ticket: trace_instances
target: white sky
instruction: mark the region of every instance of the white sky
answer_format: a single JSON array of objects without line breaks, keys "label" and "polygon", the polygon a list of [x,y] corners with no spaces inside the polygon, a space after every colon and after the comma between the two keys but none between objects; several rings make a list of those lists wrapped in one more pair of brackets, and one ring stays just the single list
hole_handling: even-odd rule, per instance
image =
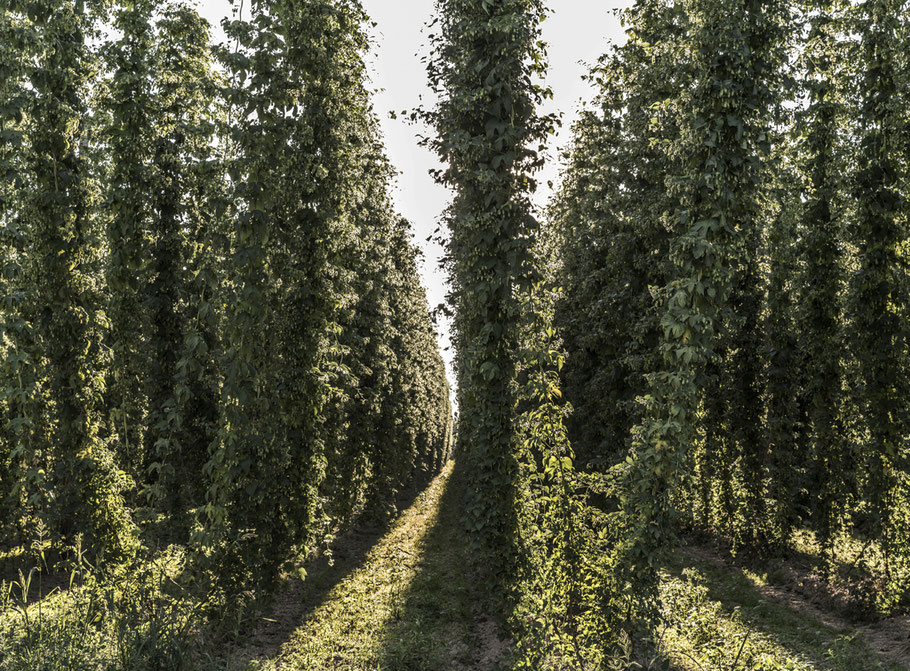
[{"label": "white sky", "polygon": [[[435,244],[427,242],[450,198],[448,191],[433,182],[428,170],[439,166],[434,155],[418,144],[418,137],[427,130],[411,124],[401,113],[422,105],[431,106],[433,102],[422,57],[428,54],[426,27],[434,13],[434,0],[361,0],[376,26],[372,31],[375,43],[370,59],[375,109],[380,119],[390,160],[399,172],[394,198],[399,212],[412,222],[416,238],[425,255],[421,272],[432,308],[445,300],[445,276],[438,266],[441,251]],[[551,144],[549,165],[540,176],[542,187],[536,198],[537,203],[543,205],[551,194],[545,182],[558,180],[558,150],[565,145],[582,99],[590,99],[592,91],[582,77],[610,43],[622,41],[624,37],[615,9],[629,7],[633,0],[550,0],[552,15],[543,23],[543,38],[548,44],[550,68],[547,82],[555,93],[543,112],[562,112],[563,125]],[[200,0],[200,11],[215,28],[216,39],[221,39],[220,20],[231,12],[229,0]],[[444,348],[448,348],[447,325],[440,323]],[[451,364],[452,351],[444,351],[444,357]],[[397,119],[389,118],[392,111],[399,113]]]}]

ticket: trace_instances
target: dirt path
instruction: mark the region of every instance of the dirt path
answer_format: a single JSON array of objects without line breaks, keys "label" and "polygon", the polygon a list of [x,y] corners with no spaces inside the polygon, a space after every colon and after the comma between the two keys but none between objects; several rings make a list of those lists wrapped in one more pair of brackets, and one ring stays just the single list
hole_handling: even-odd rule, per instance
[{"label": "dirt path", "polygon": [[[778,623],[783,623],[792,613],[805,628],[816,627],[818,637],[838,637],[854,646],[860,645],[869,651],[868,668],[879,668],[875,660],[897,666],[902,669],[910,669],[910,617],[891,618],[872,624],[863,624],[851,621],[841,613],[825,607],[828,602],[820,595],[813,596],[786,585],[774,585],[757,579],[749,573],[729,564],[718,554],[709,548],[701,546],[686,546],[680,553],[691,562],[713,570],[718,593],[724,593],[722,583],[728,583],[726,592],[735,592],[738,601],[749,602],[748,592],[777,606],[772,612]],[[776,632],[781,638],[786,638],[788,632],[784,629]]]},{"label": "dirt path", "polygon": [[308,578],[305,585],[283,595],[254,643],[259,647],[257,658],[238,668],[277,671],[450,671],[492,669],[507,652],[507,646],[500,641],[497,628],[483,608],[484,594],[478,592],[480,581],[470,574],[470,563],[458,514],[460,501],[458,477],[449,465],[396,521],[383,537],[372,537],[368,532],[343,544],[336,565]]},{"label": "dirt path", "polygon": [[[809,616],[833,629],[854,632],[878,655],[884,659],[910,669],[910,617],[893,617],[869,624],[853,623],[841,613],[825,607],[830,601],[824,594],[812,594],[811,589],[807,592],[794,589],[794,584],[810,585],[814,583],[820,583],[820,579],[809,575],[807,571],[790,568],[795,577],[786,585],[777,585],[752,581],[756,590],[766,597],[792,610]],[[684,549],[684,553],[696,559],[731,571],[720,555],[708,548],[699,546],[690,546]]]}]

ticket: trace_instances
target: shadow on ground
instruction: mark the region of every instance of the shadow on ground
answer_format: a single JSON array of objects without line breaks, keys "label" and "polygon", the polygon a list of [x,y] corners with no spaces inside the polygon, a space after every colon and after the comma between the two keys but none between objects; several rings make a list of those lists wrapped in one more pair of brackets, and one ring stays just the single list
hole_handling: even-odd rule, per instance
[{"label": "shadow on ground", "polygon": [[385,628],[381,650],[376,660],[376,668],[383,671],[489,671],[500,668],[507,662],[510,647],[500,639],[500,628],[490,614],[492,610],[480,576],[476,575],[461,517],[463,507],[464,477],[457,463],[440,500],[439,513],[436,523],[420,544],[417,573]]},{"label": "shadow on ground", "polygon": [[[751,581],[740,567],[728,565],[718,559],[713,561],[691,551],[682,551],[667,569],[669,576],[684,581],[683,568],[694,567],[702,578],[710,600],[718,604],[727,619],[740,621],[753,636],[773,643],[792,658],[804,660],[812,668],[840,671],[868,671],[907,668],[892,655],[879,655],[863,636],[861,630],[836,616],[799,599],[787,599],[772,588],[764,589]],[[699,614],[681,614],[681,618],[691,618]]]},{"label": "shadow on ground", "polygon": [[[284,579],[265,615],[258,618],[251,632],[226,652],[226,669],[243,668],[248,661],[275,658],[302,625],[327,598],[331,591],[364,565],[369,554],[399,518],[394,516],[382,522],[364,517],[350,529],[339,535],[329,546],[329,550],[305,564],[305,581],[298,576],[291,576]],[[396,507],[400,512],[409,509],[432,480],[428,475],[421,475],[396,499]]]}]

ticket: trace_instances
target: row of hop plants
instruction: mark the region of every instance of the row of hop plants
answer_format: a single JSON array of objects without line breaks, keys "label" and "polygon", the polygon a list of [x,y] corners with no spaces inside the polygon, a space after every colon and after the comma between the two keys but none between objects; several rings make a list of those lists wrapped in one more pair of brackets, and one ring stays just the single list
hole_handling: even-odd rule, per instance
[{"label": "row of hop plants", "polygon": [[685,532],[697,531],[739,552],[778,554],[794,550],[807,530],[815,535],[823,573],[834,580],[846,540],[863,555],[878,589],[868,606],[884,614],[908,607],[908,429],[907,264],[910,11],[905,1],[639,0],[622,15],[628,39],[601,58],[588,77],[598,94],[574,126],[560,188],[543,216],[530,200],[555,120],[538,111],[551,92],[545,85],[546,55],[540,28],[549,8],[535,0],[438,0],[429,73],[441,102],[423,115],[438,133],[430,143],[446,166],[437,176],[456,193],[446,217],[460,420],[455,445],[468,473],[464,521],[508,629],[518,639],[516,665],[528,668],[605,668],[635,654],[630,638],[644,637],[660,617],[659,569]]},{"label": "row of hop plants", "polygon": [[563,395],[560,376],[566,361],[562,337],[553,319],[563,292],[557,277],[559,249],[552,227],[540,225],[533,201],[537,173],[546,160],[545,141],[556,130],[557,118],[539,113],[540,105],[553,94],[545,84],[546,52],[540,30],[549,8],[539,0],[438,0],[428,75],[441,101],[422,116],[437,131],[430,143],[446,166],[437,177],[455,193],[445,221],[456,368],[459,418],[455,449],[466,475],[464,521],[480,573],[490,584],[492,602],[505,629],[514,640],[512,668],[598,669],[612,662],[636,595],[617,570],[613,545],[624,522],[600,503],[615,491],[615,483],[578,468],[566,424],[571,410]]},{"label": "row of hop plants", "polygon": [[[686,531],[714,541],[737,554],[789,556],[812,545],[825,579],[853,577],[856,595],[870,611],[885,615],[910,608],[908,462],[908,322],[908,125],[910,10],[906,2],[638,2],[625,15],[629,40],[602,58],[590,76],[599,93],[576,125],[561,188],[550,210],[561,257],[555,280],[565,291],[556,308],[556,324],[565,339],[566,364],[560,379],[574,411],[567,424],[580,467],[593,474],[615,474],[624,483],[606,503],[624,510],[630,525],[620,536],[621,557],[654,591],[662,559]],[[856,579],[863,575],[876,589],[865,591]]]},{"label": "row of hop plants", "polygon": [[236,8],[224,22],[225,42],[214,44],[209,26],[188,3],[151,0],[117,3],[54,0],[0,3],[0,552],[26,563],[38,529],[49,538],[42,572],[73,561],[74,538],[80,538],[80,556],[114,575],[152,562],[162,548],[180,548],[186,559],[175,577],[214,613],[242,613],[247,601],[268,595],[287,566],[320,550],[344,528],[363,518],[388,519],[404,491],[427,480],[449,459],[453,420],[445,369],[418,269],[419,257],[408,223],[395,213],[389,194],[393,171],[386,158],[366,82],[367,19],[357,0],[266,1]]}]

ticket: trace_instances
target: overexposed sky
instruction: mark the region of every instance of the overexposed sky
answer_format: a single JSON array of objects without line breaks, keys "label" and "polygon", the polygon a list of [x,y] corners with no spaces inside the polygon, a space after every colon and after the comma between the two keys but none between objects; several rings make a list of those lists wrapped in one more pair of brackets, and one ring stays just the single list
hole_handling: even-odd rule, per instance
[{"label": "overexposed sky", "polygon": [[[438,266],[441,250],[427,239],[436,229],[440,215],[451,198],[447,190],[434,183],[429,170],[439,166],[434,155],[418,144],[418,136],[428,133],[426,129],[411,124],[400,112],[409,112],[419,106],[432,106],[434,101],[428,87],[424,58],[429,52],[427,26],[434,13],[434,0],[362,0],[365,9],[377,25],[371,31],[374,41],[373,53],[369,55],[375,110],[381,122],[389,158],[399,173],[394,197],[398,209],[413,225],[416,239],[425,253],[421,272],[432,308],[445,300],[445,276]],[[535,200],[542,206],[551,194],[545,183],[558,180],[558,152],[568,141],[570,128],[582,99],[590,99],[592,91],[582,77],[610,43],[622,41],[624,36],[615,10],[632,5],[632,0],[549,0],[552,13],[543,25],[543,38],[548,44],[550,68],[547,83],[554,91],[554,97],[542,112],[562,112],[563,126],[550,145],[551,160],[540,178],[542,187]],[[200,12],[213,24],[216,40],[221,40],[220,21],[231,12],[230,0],[200,0]],[[443,347],[448,347],[447,324],[439,323],[443,336]],[[452,351],[445,351],[446,361],[451,363]],[[397,119],[391,118],[390,112],[397,112]]]}]

